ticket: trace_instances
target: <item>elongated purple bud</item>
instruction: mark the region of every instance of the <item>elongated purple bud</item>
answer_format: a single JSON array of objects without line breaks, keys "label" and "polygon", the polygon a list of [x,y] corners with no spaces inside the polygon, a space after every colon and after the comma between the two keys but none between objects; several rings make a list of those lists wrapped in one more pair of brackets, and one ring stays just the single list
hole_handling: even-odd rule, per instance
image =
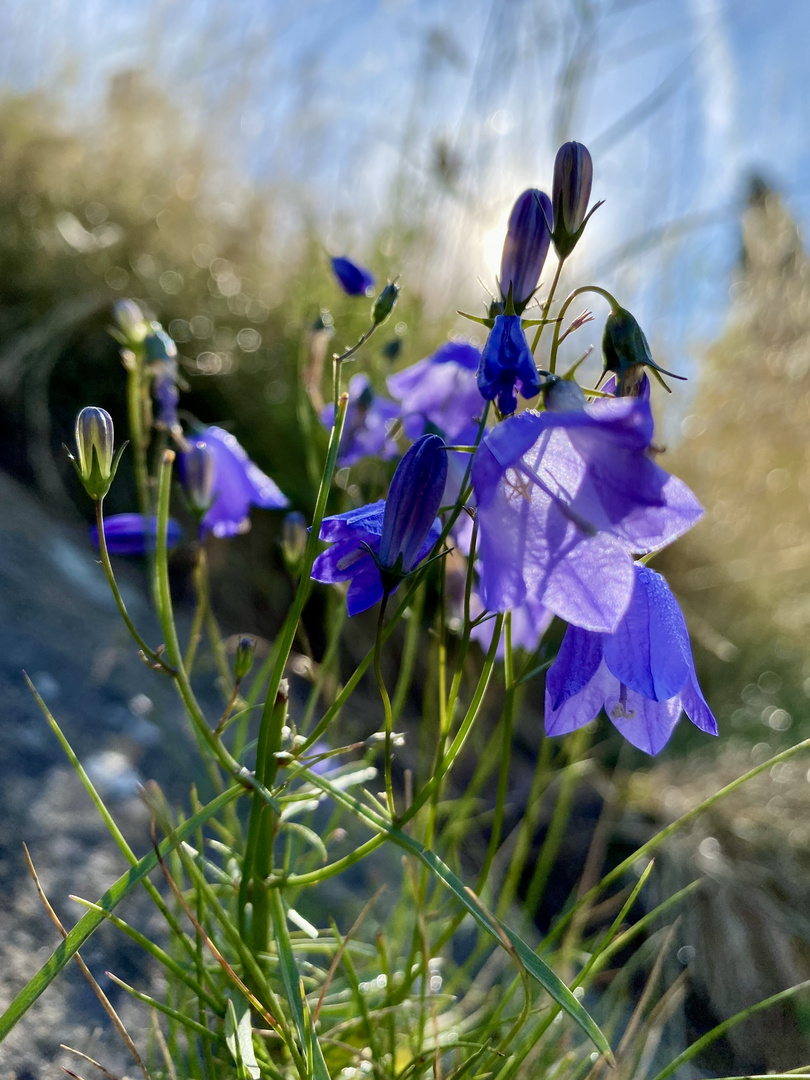
[{"label": "elongated purple bud", "polygon": [[444,491],[448,467],[445,443],[438,435],[423,435],[412,445],[400,461],[393,478],[385,505],[379,551],[379,565],[385,570],[406,574],[415,567],[419,552],[437,515]]},{"label": "elongated purple bud", "polygon": [[[124,513],[104,518],[104,533],[109,553],[114,555],[131,556],[140,556],[154,550],[156,545],[157,521],[156,517],[145,517],[138,513]],[[182,530],[176,521],[169,519],[167,531],[167,549],[175,547],[182,537]],[[98,529],[94,524],[89,532],[93,541],[98,546]]]},{"label": "elongated purple bud", "polygon": [[548,196],[538,189],[528,189],[518,197],[511,212],[503,248],[501,264],[500,285],[503,300],[507,298],[511,287],[514,308],[517,315],[522,312],[537,287],[551,241],[552,204]]},{"label": "elongated purple bud", "polygon": [[566,258],[573,250],[581,234],[586,218],[591,192],[593,173],[593,165],[590,153],[583,144],[571,141],[560,147],[555,160],[552,193],[554,224],[553,238],[556,252],[561,259]]},{"label": "elongated purple bud", "polygon": [[95,500],[103,499],[110,487],[114,478],[123,447],[116,456],[114,452],[114,430],[112,418],[108,412],[100,407],[89,406],[82,409],[78,414],[75,425],[76,457],[69,454],[79,477],[88,494]]}]

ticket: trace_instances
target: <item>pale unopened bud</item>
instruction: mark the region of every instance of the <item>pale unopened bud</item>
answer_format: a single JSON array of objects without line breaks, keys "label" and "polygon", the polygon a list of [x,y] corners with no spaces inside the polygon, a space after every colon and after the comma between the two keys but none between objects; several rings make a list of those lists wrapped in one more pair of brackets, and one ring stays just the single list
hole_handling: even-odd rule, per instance
[{"label": "pale unopened bud", "polygon": [[107,493],[114,477],[123,446],[116,457],[114,453],[114,430],[112,418],[107,411],[98,407],[90,406],[82,409],[77,417],[75,427],[75,438],[78,458],[71,457],[81,480],[89,495],[95,500],[102,499]]}]

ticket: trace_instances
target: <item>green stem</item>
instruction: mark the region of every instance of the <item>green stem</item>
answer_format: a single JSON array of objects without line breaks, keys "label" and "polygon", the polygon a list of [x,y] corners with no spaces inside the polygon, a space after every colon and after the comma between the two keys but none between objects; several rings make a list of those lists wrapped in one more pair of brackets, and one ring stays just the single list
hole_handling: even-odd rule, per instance
[{"label": "green stem", "polygon": [[109,555],[104,528],[103,511],[103,499],[98,499],[95,504],[100,555],[103,566],[120,615],[131,635],[145,656],[152,664],[157,666],[173,676],[174,670],[159,653],[148,646],[135,627],[129,615],[117,584]]},{"label": "green stem", "polygon": [[396,812],[393,791],[392,771],[393,745],[392,739],[393,733],[393,717],[390,699],[388,694],[383,675],[381,661],[384,619],[390,592],[386,589],[380,604],[374,652],[374,671],[384,710],[384,730],[385,734],[384,763],[386,798],[390,815],[393,820],[396,816]]},{"label": "green stem", "polygon": [[142,407],[143,381],[143,350],[138,348],[137,353],[133,348],[132,353],[134,360],[131,366],[127,366],[127,399],[129,434],[133,449],[135,482],[140,511],[145,518],[151,516],[151,508],[149,494],[149,481],[146,452],[147,448],[144,437]]},{"label": "green stem", "polygon": [[566,313],[571,304],[579,296],[590,292],[602,296],[609,304],[613,311],[620,307],[614,296],[606,290],[598,286],[588,285],[579,287],[571,292],[562,305],[555,325],[549,364],[549,370],[553,375],[556,371],[556,361],[560,340],[561,327]]},{"label": "green stem", "polygon": [[553,280],[542,311],[540,324],[537,329],[534,340],[532,344],[532,353],[535,353],[539,344],[548,316],[553,297],[559,282],[564,263],[564,259],[559,259]]},{"label": "green stem", "polygon": [[[276,754],[281,747],[281,728],[273,719],[284,672],[295,637],[300,619],[311,588],[311,571],[320,542],[320,530],[333,477],[348,404],[348,394],[340,394],[340,364],[336,359],[334,378],[335,400],[335,419],[329,442],[326,461],[317,498],[313,520],[305,551],[298,588],[274,650],[274,662],[260,723],[256,761],[256,778],[263,787],[270,788],[274,784],[277,768]],[[239,896],[240,924],[244,932],[248,888],[253,875],[253,865],[263,832],[262,821],[264,801],[256,794],[252,802]]]}]

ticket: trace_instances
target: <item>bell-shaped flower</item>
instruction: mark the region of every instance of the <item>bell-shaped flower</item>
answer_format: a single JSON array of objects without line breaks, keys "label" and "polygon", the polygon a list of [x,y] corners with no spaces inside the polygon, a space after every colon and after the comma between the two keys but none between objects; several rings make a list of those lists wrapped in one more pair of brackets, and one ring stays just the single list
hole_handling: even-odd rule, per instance
[{"label": "bell-shaped flower", "polygon": [[462,443],[472,441],[477,431],[477,418],[483,408],[475,376],[481,360],[481,351],[468,341],[447,341],[431,355],[388,377],[387,385],[391,395],[401,403],[403,429],[410,440],[418,438],[429,425],[441,432],[450,443]]},{"label": "bell-shaped flower", "polygon": [[568,626],[558,655],[546,676],[545,727],[548,735],[560,735],[573,731],[594,719],[603,707],[611,721],[630,743],[649,754],[656,754],[669,739],[682,711],[700,730],[716,736],[718,727],[698,684],[687,630],[682,612],[663,577],[645,566],[634,564],[634,591],[627,611],[613,634],[594,633],[575,626]]},{"label": "bell-shaped flower", "polygon": [[633,398],[605,398],[577,411],[526,413],[503,422],[485,436],[474,458],[472,480],[478,508],[481,598],[488,609],[502,612],[522,604],[528,594],[570,623],[595,631],[613,632],[627,609],[633,589],[632,552],[644,553],[665,545],[690,528],[702,514],[702,508],[687,486],[661,469],[648,454],[654,425],[648,402]]},{"label": "bell-shaped flower", "polygon": [[347,257],[333,257],[331,261],[332,270],[342,288],[350,296],[365,296],[374,285],[374,277],[371,272],[355,263]]},{"label": "bell-shaped flower", "polygon": [[[561,146],[556,156],[553,177],[552,195],[554,222],[553,240],[559,259],[565,259],[572,252],[581,235],[588,217],[588,209],[593,177],[593,165],[590,153],[583,144],[571,141]],[[597,203],[591,211],[592,214],[602,203]]]},{"label": "bell-shaped flower", "polygon": [[516,201],[510,215],[502,253],[500,273],[500,289],[505,302],[511,291],[514,312],[521,314],[537,288],[551,242],[552,202],[545,193],[537,189],[530,189],[523,192]]},{"label": "bell-shaped flower", "polygon": [[498,315],[489,334],[482,353],[477,375],[477,386],[486,401],[496,400],[497,406],[502,415],[511,415],[517,408],[516,390],[526,399],[534,397],[540,392],[541,384],[537,368],[518,315]]},{"label": "bell-shaped flower", "polygon": [[[349,401],[337,459],[339,467],[348,467],[368,456],[377,456],[386,461],[398,455],[399,449],[395,439],[391,437],[390,433],[400,415],[400,406],[388,399],[375,393],[367,375],[358,372],[349,382]],[[332,429],[335,414],[334,403],[328,403],[321,411],[320,420],[327,429]]]},{"label": "bell-shaped flower", "polygon": [[[251,506],[269,509],[284,509],[290,504],[272,479],[265,475],[248,457],[247,453],[231,433],[212,425],[194,436],[195,451],[201,444],[206,447],[213,461],[213,477],[210,488],[212,503],[201,519],[200,528],[202,536],[210,533],[219,538],[230,537],[249,530],[249,514]],[[189,464],[184,453],[180,457],[179,468],[182,477]]]},{"label": "bell-shaped flower", "polygon": [[317,557],[313,565],[312,578],[319,582],[335,584],[348,581],[347,608],[349,615],[354,615],[371,607],[387,594],[394,592],[399,582],[427,556],[440,536],[441,524],[437,516],[445,485],[447,464],[443,440],[435,435],[425,435],[410,447],[400,462],[392,480],[387,499],[323,520],[319,537],[333,545]]},{"label": "bell-shaped flower", "polygon": [[[109,553],[113,555],[130,556],[142,556],[154,550],[156,545],[157,517],[146,517],[138,513],[123,513],[115,515],[104,518],[104,535]],[[178,544],[182,537],[181,527],[175,520],[169,519],[167,527],[167,546],[169,551]],[[93,525],[90,530],[90,535],[94,544],[98,547],[99,539],[97,526]]]}]

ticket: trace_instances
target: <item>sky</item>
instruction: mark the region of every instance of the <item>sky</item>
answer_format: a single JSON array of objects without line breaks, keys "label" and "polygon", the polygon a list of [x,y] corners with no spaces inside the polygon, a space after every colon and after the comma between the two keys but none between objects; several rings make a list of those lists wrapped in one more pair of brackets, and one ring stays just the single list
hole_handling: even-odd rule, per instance
[{"label": "sky", "polygon": [[303,218],[317,222],[328,248],[366,259],[382,225],[419,221],[430,240],[402,269],[428,297],[431,309],[479,307],[485,295],[478,278],[493,288],[504,225],[515,195],[528,186],[549,188],[556,146],[572,137],[587,144],[595,160],[594,198],[605,198],[571,264],[570,284],[592,281],[612,289],[636,313],[665,362],[691,375],[701,349],[724,325],[739,247],[739,216],[752,170],[781,189],[801,226],[810,214],[810,75],[805,44],[810,38],[810,5],[801,0],[505,0],[75,0],[5,0],[0,9],[0,85],[12,90],[58,90],[64,112],[76,125],[98,123],[110,77],[123,69],[142,68],[175,99],[190,127],[204,132],[229,167],[287,199],[290,228]]}]

